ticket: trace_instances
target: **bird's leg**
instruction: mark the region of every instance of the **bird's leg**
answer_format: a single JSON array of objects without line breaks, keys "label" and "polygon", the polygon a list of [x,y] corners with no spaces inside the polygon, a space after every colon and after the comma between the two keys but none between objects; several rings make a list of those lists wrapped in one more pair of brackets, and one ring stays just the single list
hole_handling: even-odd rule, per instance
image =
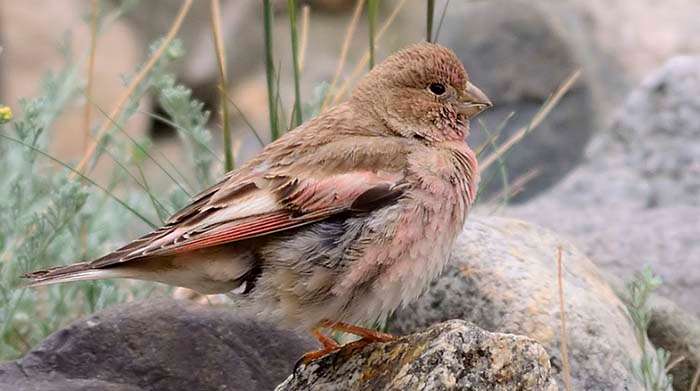
[{"label": "bird's leg", "polygon": [[323,357],[339,349],[340,347],[336,341],[329,337],[324,334],[319,330],[322,326],[318,325],[313,330],[312,328],[311,333],[319,342],[322,345],[322,349],[314,351],[308,352],[301,357],[300,362],[307,364],[310,362]]},{"label": "bird's leg", "polygon": [[297,364],[302,363],[307,364],[312,361],[319,359],[327,355],[340,349],[340,347],[336,341],[320,332],[319,328],[326,328],[332,330],[339,331],[359,336],[362,339],[350,343],[354,346],[363,346],[375,342],[387,342],[395,339],[396,337],[390,334],[380,332],[370,329],[342,322],[336,322],[328,320],[322,320],[315,328],[311,330],[311,334],[320,342],[323,348],[319,350],[309,352],[303,355]]},{"label": "bird's leg", "polygon": [[355,335],[360,337],[368,343],[375,342],[387,342],[395,339],[396,337],[390,334],[342,322],[336,322],[328,320],[323,320],[318,324],[322,327]]},{"label": "bird's leg", "polygon": [[312,329],[312,334],[322,345],[324,349],[337,349],[340,345],[333,339],[320,332],[319,327],[318,327],[313,330]]}]

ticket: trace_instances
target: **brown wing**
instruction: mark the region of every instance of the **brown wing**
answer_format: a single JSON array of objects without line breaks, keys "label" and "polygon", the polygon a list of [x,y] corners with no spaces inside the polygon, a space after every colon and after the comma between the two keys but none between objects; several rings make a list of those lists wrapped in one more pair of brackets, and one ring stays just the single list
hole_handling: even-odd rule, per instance
[{"label": "brown wing", "polygon": [[405,185],[401,184],[399,175],[381,175],[368,171],[354,171],[324,177],[303,179],[277,175],[249,177],[239,183],[221,183],[202,193],[194,202],[172,217],[167,225],[138,239],[114,252],[92,262],[91,267],[99,268],[146,257],[173,255],[266,235],[302,226],[348,210],[370,210],[372,206],[398,197],[403,191]]}]

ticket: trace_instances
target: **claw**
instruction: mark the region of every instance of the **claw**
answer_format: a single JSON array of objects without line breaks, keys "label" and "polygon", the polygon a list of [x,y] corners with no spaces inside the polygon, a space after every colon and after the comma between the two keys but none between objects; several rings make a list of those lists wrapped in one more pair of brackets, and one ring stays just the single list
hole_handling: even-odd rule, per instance
[{"label": "claw", "polygon": [[341,347],[336,341],[322,333],[319,328],[325,328],[343,332],[359,336],[361,339],[348,344],[345,346],[362,347],[375,342],[388,342],[397,338],[393,335],[362,327],[342,322],[335,322],[328,320],[322,320],[315,328],[311,330],[311,334],[317,339],[322,346],[322,349],[306,353],[299,359],[295,365],[295,369],[302,364],[306,364],[324,357],[341,349]]}]

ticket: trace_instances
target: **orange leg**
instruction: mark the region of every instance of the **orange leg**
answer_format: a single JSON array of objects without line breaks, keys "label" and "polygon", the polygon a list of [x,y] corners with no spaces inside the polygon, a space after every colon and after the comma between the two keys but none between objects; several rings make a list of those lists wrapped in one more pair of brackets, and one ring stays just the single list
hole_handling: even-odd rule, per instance
[{"label": "orange leg", "polygon": [[322,327],[351,334],[356,335],[369,342],[387,342],[395,339],[396,337],[390,334],[342,322],[335,322],[328,320],[323,320],[318,324]]},{"label": "orange leg", "polygon": [[334,349],[339,347],[338,343],[333,339],[327,336],[319,331],[319,328],[314,328],[316,329],[312,330],[312,335],[321,343],[324,348],[329,349]]},{"label": "orange leg", "polygon": [[341,348],[336,341],[320,332],[319,328],[326,328],[332,330],[339,331],[359,336],[360,340],[352,342],[353,345],[364,345],[375,342],[387,342],[396,338],[395,336],[377,331],[342,322],[335,322],[328,320],[322,320],[310,333],[320,342],[323,347],[322,349],[306,353],[299,361],[305,364],[325,356]]},{"label": "orange leg", "polygon": [[320,332],[319,328],[322,326],[318,326],[311,330],[311,334],[321,343],[322,349],[314,351],[308,352],[302,356],[300,361],[306,364],[310,362],[325,356],[339,349],[340,347],[336,341]]}]

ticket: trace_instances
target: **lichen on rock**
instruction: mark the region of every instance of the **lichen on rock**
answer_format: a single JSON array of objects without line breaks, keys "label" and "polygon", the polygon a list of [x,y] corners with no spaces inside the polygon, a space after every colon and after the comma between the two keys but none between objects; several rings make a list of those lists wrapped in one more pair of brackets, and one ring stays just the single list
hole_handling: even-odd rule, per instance
[{"label": "lichen on rock", "polygon": [[276,391],[309,390],[453,390],[556,390],[556,384],[552,377],[549,357],[541,345],[527,337],[487,332],[466,321],[453,320],[435,325],[425,330],[384,343],[364,344],[350,343],[338,351],[307,364],[299,364],[289,378],[277,387]]}]

